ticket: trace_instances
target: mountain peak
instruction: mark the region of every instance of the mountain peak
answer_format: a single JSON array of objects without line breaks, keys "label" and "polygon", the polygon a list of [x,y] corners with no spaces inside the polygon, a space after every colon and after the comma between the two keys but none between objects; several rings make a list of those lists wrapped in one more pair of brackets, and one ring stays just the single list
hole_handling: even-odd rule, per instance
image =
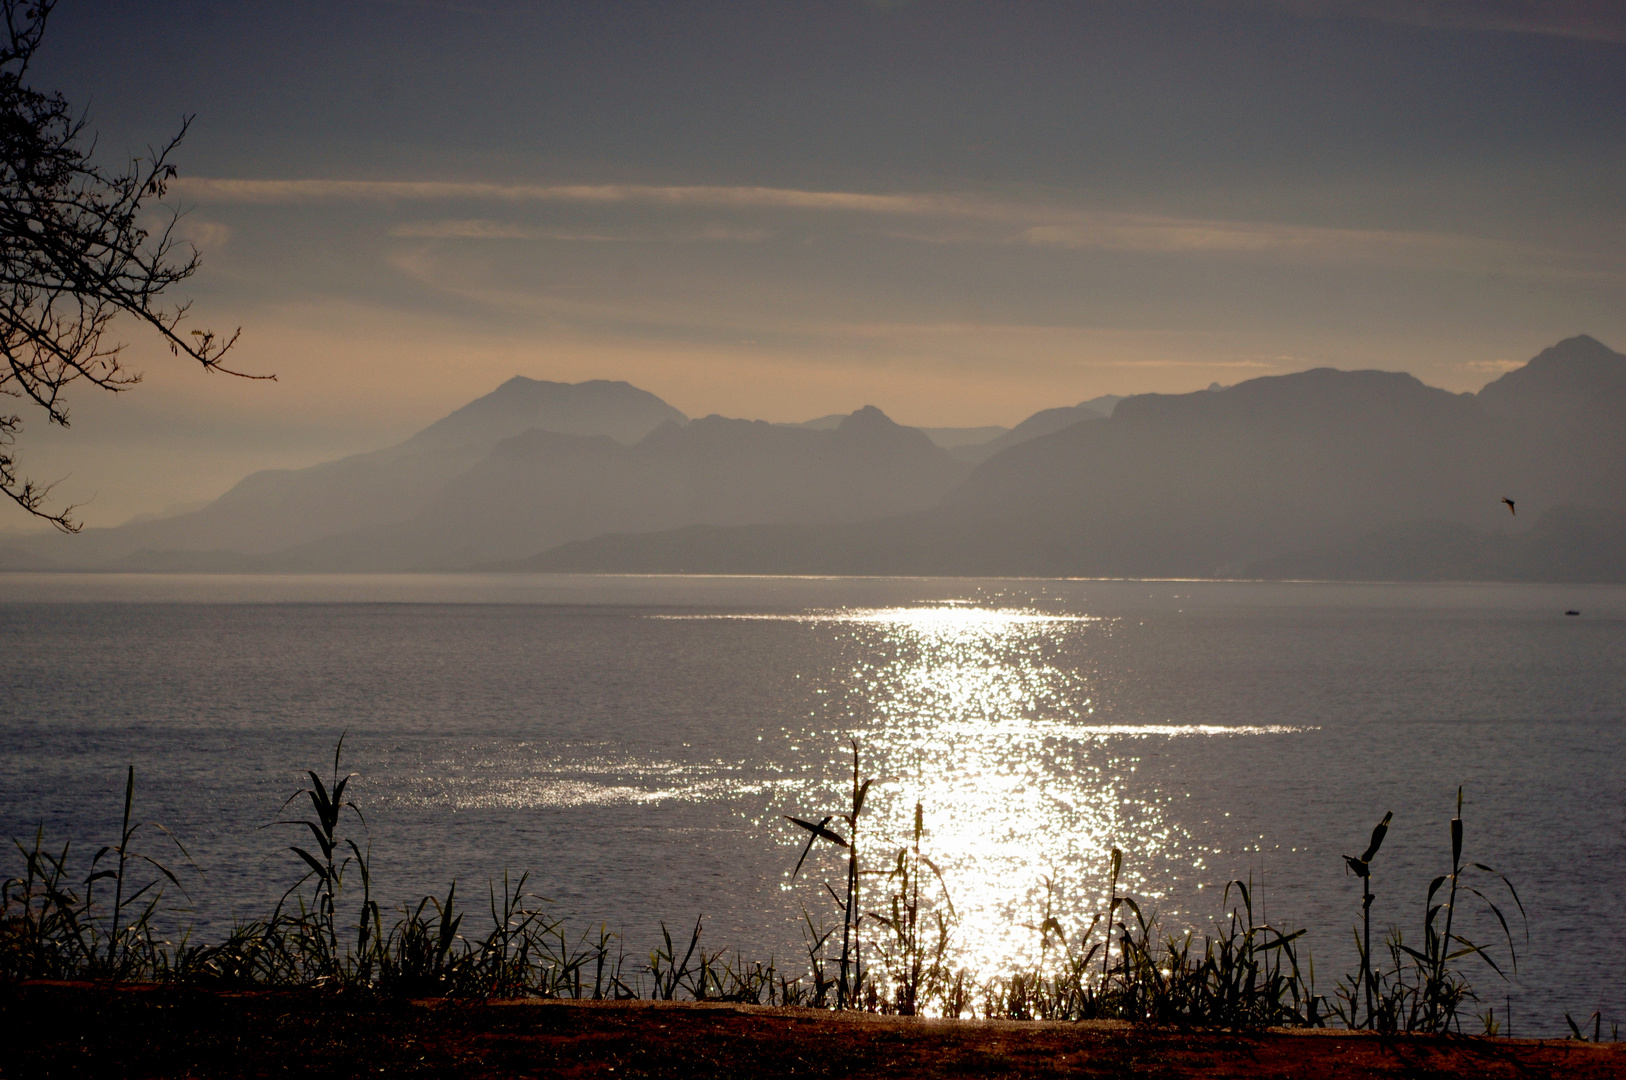
[{"label": "mountain peak", "polygon": [[1488,411],[1501,415],[1563,412],[1579,406],[1612,407],[1626,401],[1626,358],[1588,335],[1579,335],[1563,340],[1544,350],[1526,364],[1489,383],[1479,391],[1478,398]]},{"label": "mountain peak", "polygon": [[866,405],[841,419],[840,429],[861,429],[898,426],[881,410],[877,407],[872,405]]},{"label": "mountain peak", "polygon": [[1544,365],[1560,363],[1575,363],[1619,361],[1626,358],[1610,349],[1591,335],[1581,334],[1563,340],[1544,350],[1530,361],[1530,365]]},{"label": "mountain peak", "polygon": [[516,375],[489,393],[460,408],[407,440],[414,445],[453,445],[471,442],[493,443],[534,427],[574,435],[607,435],[625,444],[635,443],[666,422],[685,424],[688,417],[652,394],[623,381],[593,380],[575,384],[538,380]]},{"label": "mountain peak", "polygon": [[558,387],[568,385],[544,380],[536,380],[518,374],[501,383],[492,394],[511,394],[525,391],[527,387],[536,386]]},{"label": "mountain peak", "polygon": [[501,383],[488,397],[500,395],[530,394],[541,395],[567,393],[584,394],[607,393],[629,393],[641,395],[647,393],[622,380],[593,379],[574,384],[547,380],[540,380],[520,375],[516,375]]},{"label": "mountain peak", "polygon": [[923,430],[898,424],[877,407],[867,405],[843,418],[836,433],[843,441],[872,448],[889,446],[934,459],[948,453],[937,446]]}]

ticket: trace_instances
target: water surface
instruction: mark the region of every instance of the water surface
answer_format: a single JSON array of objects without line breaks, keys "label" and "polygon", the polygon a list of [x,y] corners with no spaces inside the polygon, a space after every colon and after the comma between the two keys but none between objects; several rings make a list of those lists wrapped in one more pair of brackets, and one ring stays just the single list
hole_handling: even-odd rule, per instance
[{"label": "water surface", "polygon": [[1004,580],[479,576],[231,577],[1,574],[0,818],[10,836],[46,832],[88,846],[112,838],[126,764],[137,766],[139,809],[174,829],[204,872],[186,879],[204,936],[238,917],[263,912],[297,875],[280,809],[308,768],[327,769],[341,732],[383,893],[401,901],[458,879],[465,898],[507,867],[583,925],[605,921],[638,950],[656,927],[704,917],[708,942],[796,955],[803,913],[835,921],[817,885],[841,872],[834,852],[816,851],[801,879],[789,881],[801,840],[782,814],[817,818],[842,809],[856,738],[864,777],[876,777],[865,830],[876,859],[906,840],[917,801],[957,913],[956,959],[987,974],[1029,957],[1045,897],[1075,926],[1099,908],[1108,849],[1124,850],[1127,887],[1172,930],[1209,925],[1227,880],[1251,878],[1273,923],[1309,926],[1321,992],[1348,968],[1360,889],[1341,864],[1388,809],[1396,824],[1376,864],[1377,920],[1417,931],[1427,879],[1449,868],[1448,822],[1463,784],[1469,855],[1511,876],[1530,915],[1516,982],[1475,977],[1487,1005],[1512,1000],[1516,1032],[1561,1032],[1564,1014],[1626,1014],[1626,914],[1622,914],[1626,660],[1626,590],[1618,587],[1370,585]]}]

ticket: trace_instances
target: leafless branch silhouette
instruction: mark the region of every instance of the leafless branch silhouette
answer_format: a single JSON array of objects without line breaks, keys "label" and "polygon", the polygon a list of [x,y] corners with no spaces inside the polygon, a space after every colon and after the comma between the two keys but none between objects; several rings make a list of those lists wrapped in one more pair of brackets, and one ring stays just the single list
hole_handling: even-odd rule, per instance
[{"label": "leafless branch silhouette", "polygon": [[[122,365],[123,342],[107,336],[111,322],[123,313],[157,331],[174,355],[190,357],[207,369],[246,378],[275,379],[228,369],[223,363],[241,331],[222,336],[209,329],[183,330],[191,303],[165,303],[166,292],[199,270],[199,253],[174,235],[180,212],[160,202],[177,171],[170,157],[187,132],[192,117],[183,118],[179,132],[165,145],[130,160],[122,171],[110,172],[92,161],[95,146],[84,115],[76,115],[60,93],[38,93],[24,84],[29,63],[40,45],[54,0],[0,0],[0,229],[0,392],[43,408],[51,424],[69,425],[65,389],[80,379],[108,391],[121,392],[141,379]],[[71,506],[52,511],[46,505],[50,490],[20,476],[12,451],[24,417],[0,414],[0,491],[27,511],[68,532],[77,532]],[[168,216],[158,229],[145,224],[155,210]]]}]

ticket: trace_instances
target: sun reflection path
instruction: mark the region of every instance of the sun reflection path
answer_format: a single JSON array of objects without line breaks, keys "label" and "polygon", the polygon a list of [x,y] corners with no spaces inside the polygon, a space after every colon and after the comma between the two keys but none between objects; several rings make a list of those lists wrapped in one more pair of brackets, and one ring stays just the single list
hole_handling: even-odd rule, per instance
[{"label": "sun reflection path", "polygon": [[1109,849],[1125,850],[1124,889],[1155,903],[1174,880],[1203,874],[1203,852],[1187,830],[1170,820],[1167,796],[1134,782],[1143,740],[1284,733],[1293,728],[1096,723],[1096,681],[1089,660],[1093,638],[1113,632],[1113,620],[1021,610],[938,606],[921,608],[812,613],[795,617],[841,634],[852,668],[837,675],[822,716],[812,718],[830,735],[854,736],[863,748],[865,775],[878,778],[866,815],[870,865],[880,866],[909,836],[916,801],[925,806],[927,853],[942,870],[958,918],[953,961],[985,976],[1034,960],[1040,909],[1050,889],[1064,925],[1083,925],[1100,906]]},{"label": "sun reflection path", "polygon": [[[802,838],[783,825],[780,812],[815,818],[844,809],[849,738],[860,742],[863,776],[876,779],[863,818],[863,852],[871,870],[884,868],[911,836],[915,803],[925,807],[924,853],[941,869],[957,918],[949,960],[981,978],[1036,961],[1038,925],[1046,900],[1073,936],[1103,907],[1108,852],[1118,846],[1125,855],[1121,889],[1161,915],[1164,929],[1206,928],[1213,915],[1198,887],[1223,884],[1208,863],[1222,848],[1185,807],[1164,753],[1172,740],[1282,735],[1310,728],[1143,721],[1121,715],[1103,696],[1123,673],[1109,638],[1121,628],[1115,619],[1015,608],[943,604],[930,607],[822,610],[793,614],[660,614],[653,619],[774,621],[800,624],[820,641],[792,655],[817,658],[814,668],[796,673],[810,711],[804,724],[783,727],[784,744],[752,755],[693,758],[676,746],[657,753],[610,739],[588,744],[495,744],[472,756],[466,745],[415,765],[394,795],[406,806],[506,810],[671,803],[735,803],[743,819],[790,849],[773,873],[810,908],[819,909],[821,892],[811,877],[838,880],[837,860],[812,859],[802,879],[788,880]],[[871,875],[865,911],[884,906],[885,883]]]}]

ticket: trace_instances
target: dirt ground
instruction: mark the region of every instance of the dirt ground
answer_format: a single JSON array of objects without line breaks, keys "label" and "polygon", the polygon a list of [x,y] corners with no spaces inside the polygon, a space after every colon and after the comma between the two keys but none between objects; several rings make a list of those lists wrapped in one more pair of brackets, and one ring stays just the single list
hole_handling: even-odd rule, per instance
[{"label": "dirt ground", "polygon": [[81,984],[27,984],[0,988],[0,1077],[460,1077],[922,1077],[1287,1077],[1327,1080],[1349,1077],[1626,1077],[1626,1044],[1455,1038],[1386,1037],[1340,1032],[1207,1032],[1106,1023],[1087,1024],[940,1021],[716,1004],[390,1001],[316,992],[225,994],[154,989],[113,991]]}]

